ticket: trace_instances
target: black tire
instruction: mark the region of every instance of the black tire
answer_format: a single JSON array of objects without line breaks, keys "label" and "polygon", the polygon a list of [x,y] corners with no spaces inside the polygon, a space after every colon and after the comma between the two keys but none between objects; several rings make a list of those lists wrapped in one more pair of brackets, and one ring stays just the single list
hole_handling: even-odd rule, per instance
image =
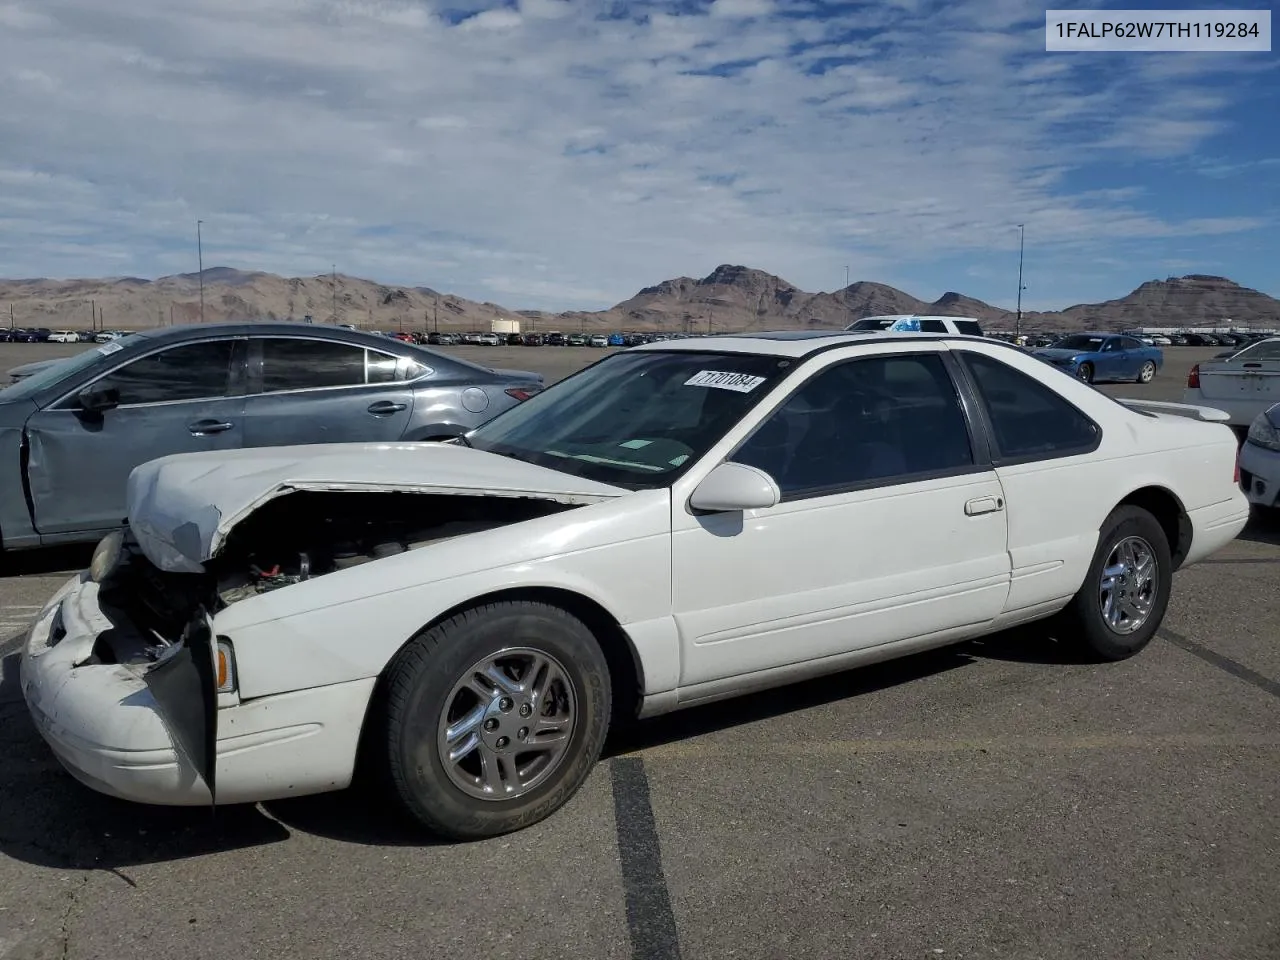
[{"label": "black tire", "polygon": [[1094,368],[1092,364],[1088,362],[1084,362],[1079,365],[1076,372],[1076,377],[1086,383],[1092,384],[1094,381]]},{"label": "black tire", "polygon": [[1154,361],[1145,361],[1140,369],[1136,382],[1144,384],[1150,383],[1154,380],[1156,373],[1156,367]]},{"label": "black tire", "polygon": [[[401,803],[412,816],[438,835],[457,840],[481,839],[517,830],[547,818],[575,794],[597,763],[609,728],[611,689],[607,662],[594,635],[582,622],[560,608],[538,601],[497,602],[465,611],[423,632],[401,651],[386,673],[380,735],[371,739],[369,748],[385,750],[385,773]],[[513,799],[480,799],[467,794],[449,777],[437,746],[438,725],[454,686],[478,660],[512,647],[531,648],[555,658],[573,686],[575,723],[561,759],[541,783]]]},{"label": "black tire", "polygon": [[[1061,616],[1062,638],[1074,644],[1083,657],[1100,661],[1119,661],[1135,655],[1147,645],[1161,625],[1169,601],[1172,578],[1172,564],[1169,544],[1164,530],[1150,513],[1140,508],[1126,505],[1116,508],[1102,524],[1098,544],[1083,584]],[[1153,580],[1155,591],[1148,614],[1139,627],[1130,633],[1120,634],[1108,625],[1103,615],[1101,597],[1103,572],[1118,544],[1134,536],[1148,544],[1156,564]]]}]

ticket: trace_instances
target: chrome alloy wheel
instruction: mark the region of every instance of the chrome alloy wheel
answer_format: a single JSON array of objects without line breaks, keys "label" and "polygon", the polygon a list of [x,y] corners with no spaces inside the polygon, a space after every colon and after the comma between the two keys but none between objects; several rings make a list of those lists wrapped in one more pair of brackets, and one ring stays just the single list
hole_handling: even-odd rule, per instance
[{"label": "chrome alloy wheel", "polygon": [[1113,547],[1103,567],[1099,585],[1099,602],[1103,621],[1113,633],[1127,635],[1139,630],[1147,620],[1155,603],[1158,587],[1158,566],[1153,548],[1145,539],[1135,536],[1122,539]]},{"label": "chrome alloy wheel", "polygon": [[1151,361],[1146,361],[1143,365],[1140,371],[1139,379],[1141,383],[1149,383],[1154,379],[1155,373],[1155,364]]},{"label": "chrome alloy wheel", "polygon": [[506,648],[473,664],[455,684],[448,696],[438,724],[437,747],[441,763],[452,782],[468,795],[483,800],[510,800],[527,793],[542,784],[563,760],[577,723],[577,694],[565,668],[547,653],[530,648]]}]

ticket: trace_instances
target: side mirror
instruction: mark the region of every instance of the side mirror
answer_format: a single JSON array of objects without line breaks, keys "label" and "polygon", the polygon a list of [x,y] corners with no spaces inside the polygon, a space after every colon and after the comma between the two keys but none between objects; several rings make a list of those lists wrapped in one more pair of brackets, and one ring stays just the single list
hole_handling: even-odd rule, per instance
[{"label": "side mirror", "polygon": [[731,462],[720,463],[699,483],[690,498],[689,504],[694,510],[715,512],[738,511],[769,508],[780,502],[781,495],[778,485],[767,473],[755,467]]},{"label": "side mirror", "polygon": [[107,410],[113,409],[119,405],[120,399],[119,390],[115,388],[96,388],[90,387],[76,395],[82,410],[89,413],[99,414]]}]

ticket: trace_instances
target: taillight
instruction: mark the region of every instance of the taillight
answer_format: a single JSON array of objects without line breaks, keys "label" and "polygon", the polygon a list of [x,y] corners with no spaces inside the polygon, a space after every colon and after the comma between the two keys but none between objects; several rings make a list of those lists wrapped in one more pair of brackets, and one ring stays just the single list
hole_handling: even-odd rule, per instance
[{"label": "taillight", "polygon": [[506,394],[514,398],[519,402],[523,402],[540,392],[540,388],[536,387],[512,387],[505,390]]},{"label": "taillight", "polygon": [[1187,379],[1186,388],[1200,388],[1199,369],[1199,365],[1195,364],[1190,370]]}]

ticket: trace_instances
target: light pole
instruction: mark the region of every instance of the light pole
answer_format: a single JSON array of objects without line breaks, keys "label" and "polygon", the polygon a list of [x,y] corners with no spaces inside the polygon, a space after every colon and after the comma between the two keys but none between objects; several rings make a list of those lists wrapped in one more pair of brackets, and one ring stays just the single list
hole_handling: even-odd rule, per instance
[{"label": "light pole", "polygon": [[1019,257],[1018,280],[1017,302],[1015,324],[1015,339],[1020,336],[1021,311],[1021,303],[1022,291],[1026,288],[1023,284],[1023,264],[1024,250],[1025,228],[1023,223],[1018,225],[1020,232],[1020,252]]},{"label": "light pole", "polygon": [[331,283],[332,305],[332,319],[335,324],[338,318],[336,311],[336,264],[331,266]]},{"label": "light pole", "polygon": [[201,230],[202,220],[197,220],[198,262],[199,297],[200,299],[200,322],[204,323],[204,305],[203,282],[202,247],[202,241]]},{"label": "light pole", "polygon": [[848,289],[850,285],[850,269],[847,264],[845,268],[846,276],[846,282],[845,287],[842,292],[842,298],[847,314],[849,313],[848,294]]}]

